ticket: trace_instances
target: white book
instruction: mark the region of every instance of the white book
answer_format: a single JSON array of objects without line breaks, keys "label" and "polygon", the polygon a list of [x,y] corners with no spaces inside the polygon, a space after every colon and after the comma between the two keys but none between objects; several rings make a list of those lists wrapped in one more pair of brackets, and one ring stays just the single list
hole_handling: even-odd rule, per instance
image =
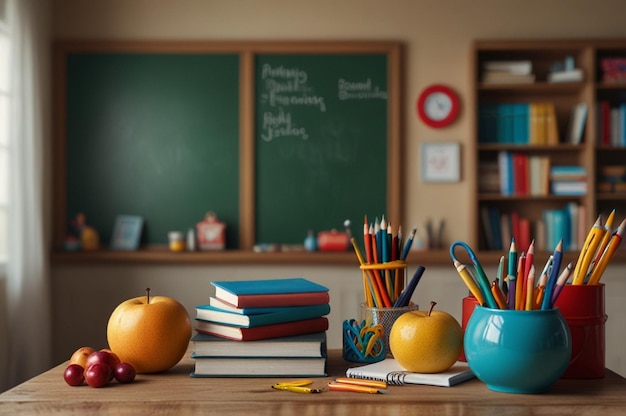
[{"label": "white book", "polygon": [[584,134],[584,128],[586,121],[588,110],[587,104],[583,102],[576,105],[572,110],[572,114],[570,120],[568,135],[568,139],[569,143],[576,144],[581,144]]},{"label": "white book", "polygon": [[358,367],[348,368],[346,372],[347,377],[361,379],[365,379],[385,381],[390,384],[417,384],[450,387],[475,377],[473,373],[466,362],[457,361],[451,368],[446,371],[438,373],[416,373],[406,371],[394,358],[388,358],[382,361]]},{"label": "white book", "polygon": [[583,80],[584,76],[582,69],[576,67],[576,69],[564,71],[556,71],[548,74],[547,81],[552,83],[567,82],[578,82]]},{"label": "white book", "polygon": [[531,74],[532,70],[532,62],[528,60],[521,60],[517,61],[486,61],[483,65],[483,69],[487,71],[500,72],[504,72],[524,75]]}]

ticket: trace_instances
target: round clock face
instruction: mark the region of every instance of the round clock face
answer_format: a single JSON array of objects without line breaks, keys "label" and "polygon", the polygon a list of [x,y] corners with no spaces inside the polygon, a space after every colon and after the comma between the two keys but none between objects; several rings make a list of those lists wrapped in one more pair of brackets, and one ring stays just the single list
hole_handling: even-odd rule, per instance
[{"label": "round clock face", "polygon": [[435,92],[428,96],[425,101],[424,108],[426,113],[429,118],[435,121],[439,121],[443,120],[448,117],[452,109],[452,101],[449,96],[443,93],[439,92]]},{"label": "round clock face", "polygon": [[424,90],[420,95],[417,105],[418,114],[424,123],[432,127],[443,127],[448,125],[454,121],[458,115],[459,105],[458,97],[450,88],[440,85],[434,85]]}]

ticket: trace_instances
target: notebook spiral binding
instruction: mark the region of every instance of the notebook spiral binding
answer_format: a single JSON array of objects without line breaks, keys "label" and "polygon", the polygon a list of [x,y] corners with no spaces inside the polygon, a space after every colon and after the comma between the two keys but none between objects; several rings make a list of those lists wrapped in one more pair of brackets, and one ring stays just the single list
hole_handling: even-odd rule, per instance
[{"label": "notebook spiral binding", "polygon": [[395,371],[388,373],[386,378],[382,377],[376,377],[368,376],[360,372],[355,372],[348,376],[352,378],[363,379],[367,379],[371,380],[384,381],[391,385],[403,385],[405,384],[404,380],[407,373],[409,372],[403,371]]}]

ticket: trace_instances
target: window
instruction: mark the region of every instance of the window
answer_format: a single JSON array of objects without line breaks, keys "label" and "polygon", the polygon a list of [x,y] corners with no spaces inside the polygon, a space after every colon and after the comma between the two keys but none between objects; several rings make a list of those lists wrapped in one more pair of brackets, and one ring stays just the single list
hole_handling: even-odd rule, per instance
[{"label": "window", "polygon": [[9,34],[6,16],[6,0],[0,0],[0,264],[6,263],[7,253],[7,215],[8,193],[8,168],[10,147],[9,144],[9,101],[10,97],[9,84],[9,72],[10,66],[9,61],[10,55]]}]

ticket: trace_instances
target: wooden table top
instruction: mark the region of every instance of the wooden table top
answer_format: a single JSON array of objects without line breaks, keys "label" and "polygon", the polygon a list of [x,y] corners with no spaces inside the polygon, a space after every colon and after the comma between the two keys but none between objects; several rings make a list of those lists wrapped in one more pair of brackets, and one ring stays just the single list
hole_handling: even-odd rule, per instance
[{"label": "wooden table top", "polygon": [[[113,382],[106,387],[97,389],[86,386],[72,387],[65,384],[62,375],[66,362],[0,395],[0,415],[41,415],[45,414],[116,415],[225,414],[232,415],[348,415],[355,416],[400,414],[491,415],[561,415],[582,414],[586,416],[626,414],[626,379],[611,371],[607,371],[606,378],[597,380],[559,380],[548,393],[535,395],[498,393],[488,390],[484,383],[474,379],[452,387],[440,387],[416,385],[389,386],[387,394],[368,394],[328,391],[318,394],[299,394],[270,389],[272,384],[287,380],[283,378],[193,378],[189,376],[193,368],[193,361],[188,353],[176,367],[164,373],[138,376],[133,383],[124,385]],[[329,377],[314,379],[313,387],[323,387],[336,376],[345,376],[346,368],[355,364],[343,361],[340,350],[329,351],[327,370]]]}]

